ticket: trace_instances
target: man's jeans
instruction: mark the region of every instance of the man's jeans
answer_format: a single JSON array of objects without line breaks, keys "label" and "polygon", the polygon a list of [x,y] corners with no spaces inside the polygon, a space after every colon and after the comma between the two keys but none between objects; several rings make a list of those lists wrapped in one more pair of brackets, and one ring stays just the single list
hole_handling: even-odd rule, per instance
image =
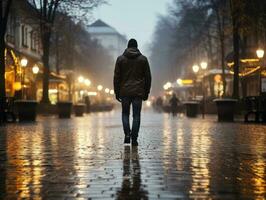
[{"label": "man's jeans", "polygon": [[[126,134],[130,134],[130,132],[133,139],[137,139],[140,126],[141,113],[142,103],[142,99],[139,97],[123,97],[122,100],[122,118],[124,133]],[[133,109],[133,120],[132,131],[130,128],[129,116],[130,114],[130,107],[132,103]]]}]

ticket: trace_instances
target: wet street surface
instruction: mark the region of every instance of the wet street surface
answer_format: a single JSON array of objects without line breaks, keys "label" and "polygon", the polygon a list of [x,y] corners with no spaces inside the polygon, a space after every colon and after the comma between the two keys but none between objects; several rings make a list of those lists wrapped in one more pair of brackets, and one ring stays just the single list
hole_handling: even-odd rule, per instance
[{"label": "wet street surface", "polygon": [[208,117],[204,120],[200,118],[191,120],[181,116],[174,118],[166,114],[157,114],[150,112],[143,113],[138,147],[123,146],[123,134],[119,112],[92,114],[81,118],[63,119],[59,120],[55,117],[40,117],[36,123],[22,124],[9,124],[4,127],[0,127],[0,199],[137,199],[265,199],[266,193],[266,126],[262,125],[238,123],[217,123],[215,117]]}]

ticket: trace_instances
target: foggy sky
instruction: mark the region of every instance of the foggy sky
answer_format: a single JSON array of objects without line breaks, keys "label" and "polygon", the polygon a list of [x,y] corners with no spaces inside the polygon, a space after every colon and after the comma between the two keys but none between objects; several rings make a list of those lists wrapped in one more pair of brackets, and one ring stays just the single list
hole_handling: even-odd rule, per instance
[{"label": "foggy sky", "polygon": [[144,53],[148,54],[148,46],[152,40],[152,36],[156,23],[158,14],[166,14],[168,4],[173,0],[109,0],[109,5],[104,5],[94,11],[94,19],[101,19],[113,27],[122,34],[126,35],[127,39],[131,38],[135,38],[139,41],[140,50]]}]

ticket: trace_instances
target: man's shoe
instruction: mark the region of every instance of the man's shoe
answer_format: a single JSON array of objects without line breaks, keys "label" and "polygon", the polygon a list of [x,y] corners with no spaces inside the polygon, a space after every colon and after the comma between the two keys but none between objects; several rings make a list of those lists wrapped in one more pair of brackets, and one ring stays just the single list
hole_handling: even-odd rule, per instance
[{"label": "man's shoe", "polygon": [[124,144],[130,144],[130,135],[125,135],[124,142]]},{"label": "man's shoe", "polygon": [[132,139],[132,144],[131,142],[132,146],[138,146],[138,144],[137,139]]}]

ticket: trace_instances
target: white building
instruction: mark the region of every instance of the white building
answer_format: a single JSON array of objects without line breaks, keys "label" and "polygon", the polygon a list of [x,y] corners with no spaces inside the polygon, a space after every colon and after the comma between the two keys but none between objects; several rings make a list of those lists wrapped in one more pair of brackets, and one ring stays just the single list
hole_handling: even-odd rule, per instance
[{"label": "white building", "polygon": [[96,39],[103,47],[107,49],[109,53],[112,57],[115,61],[117,57],[122,54],[125,49],[127,45],[127,40],[125,36],[121,34],[114,28],[107,24],[101,20],[97,20],[92,24],[88,26],[88,31],[93,39]]}]

